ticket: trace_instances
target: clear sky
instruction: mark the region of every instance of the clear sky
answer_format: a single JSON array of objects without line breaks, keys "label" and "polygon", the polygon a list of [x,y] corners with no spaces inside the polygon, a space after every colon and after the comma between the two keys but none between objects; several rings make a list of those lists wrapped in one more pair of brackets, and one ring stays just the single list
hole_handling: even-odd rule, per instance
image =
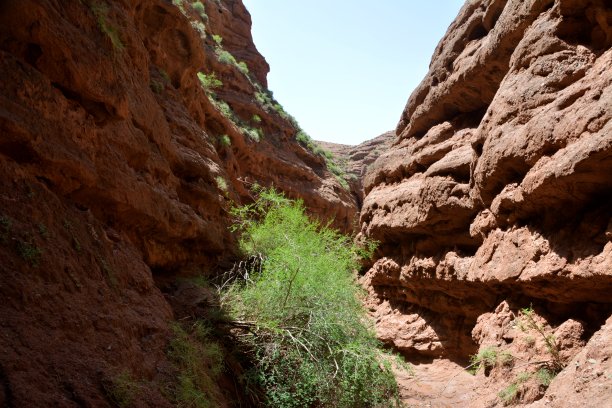
[{"label": "clear sky", "polygon": [[395,128],[409,96],[427,72],[432,53],[463,4],[464,0],[301,0],[243,0],[252,17],[253,23],[252,33],[257,47],[272,67],[267,81],[276,99],[296,118],[304,130],[314,139],[346,144],[356,144]]}]

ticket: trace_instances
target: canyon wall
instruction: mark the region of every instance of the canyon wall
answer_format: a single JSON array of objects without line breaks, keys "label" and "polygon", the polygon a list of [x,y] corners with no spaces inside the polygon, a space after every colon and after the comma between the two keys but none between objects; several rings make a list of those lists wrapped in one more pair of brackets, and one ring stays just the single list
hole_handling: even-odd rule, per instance
[{"label": "canyon wall", "polygon": [[[235,254],[233,239],[229,231],[231,205],[250,201],[253,184],[277,187],[291,197],[301,197],[311,213],[325,219],[333,218],[335,226],[345,231],[352,229],[357,208],[355,200],[327,169],[325,159],[296,143],[297,123],[280,107],[266,87],[267,64],[252,42],[249,15],[241,1],[93,0],[73,1],[25,0],[0,2],[0,298],[0,405],[12,407],[53,406],[106,406],[112,403],[117,380],[129,375],[132,392],[138,394],[133,406],[169,406],[171,401],[163,386],[177,374],[167,356],[171,320],[192,319],[195,308],[178,307],[193,300],[193,307],[206,303],[203,298],[176,288],[176,276],[210,275],[227,264]],[[233,383],[223,389],[235,392]]]},{"label": "canyon wall", "polygon": [[388,131],[372,139],[363,142],[357,145],[347,145],[321,141],[316,142],[324,149],[332,153],[338,163],[346,173],[346,178],[350,189],[357,202],[358,208],[361,208],[364,197],[363,181],[370,165],[386,150],[387,150],[395,138],[395,131]]},{"label": "canyon wall", "polygon": [[[541,400],[546,406],[566,406],[568,400],[600,402],[612,399],[610,377],[612,356],[595,344],[611,343],[609,318],[612,307],[612,109],[612,6],[604,0],[468,0],[434,52],[428,74],[410,97],[396,130],[399,139],[371,166],[363,184],[366,194],[360,220],[362,235],[380,241],[376,262],[363,278],[379,337],[414,361],[431,362],[442,358],[468,366],[469,356],[489,348],[511,355],[514,362],[485,373],[481,385],[487,389],[471,407]],[[518,385],[519,392],[508,402],[496,394],[524,370],[527,377],[540,367],[556,371],[566,366],[545,395],[545,385]],[[532,315],[534,323],[526,328],[518,323]]]}]

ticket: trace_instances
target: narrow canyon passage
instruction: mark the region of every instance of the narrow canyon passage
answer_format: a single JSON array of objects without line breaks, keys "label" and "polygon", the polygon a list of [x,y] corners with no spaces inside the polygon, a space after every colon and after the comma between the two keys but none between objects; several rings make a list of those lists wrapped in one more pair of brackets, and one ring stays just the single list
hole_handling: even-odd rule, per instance
[{"label": "narrow canyon passage", "polygon": [[[352,238],[337,240],[360,256],[352,244],[377,243],[370,258],[362,261],[359,279],[377,339],[359,335],[375,352],[381,344],[411,364],[394,367],[402,402],[415,407],[601,407],[612,402],[612,6],[605,0],[467,0],[434,51],[428,73],[410,96],[395,129],[355,146],[315,141],[268,90],[269,65],[253,43],[250,13],[240,0],[85,0],[81,1],[13,0],[0,3],[0,388],[0,406],[15,407],[230,407],[275,406],[352,406],[372,395],[362,388],[336,403],[305,382],[283,394],[275,381],[297,373],[296,369],[257,378],[257,386],[246,374],[271,347],[258,354],[239,341],[264,327],[304,354],[303,366],[320,362],[310,343],[292,338],[294,323],[261,325],[246,318],[232,320],[214,286],[228,273],[262,273],[263,255],[246,254],[236,228],[237,208],[253,208],[264,188],[272,187],[288,199],[301,200],[307,216]],[[320,343],[334,381],[341,367],[324,341]],[[278,268],[289,275],[289,292],[302,265]],[[382,363],[363,366],[364,378],[381,372]],[[308,313],[296,314],[296,322],[311,322]],[[380,383],[393,392],[387,376]],[[252,226],[261,214],[241,224]]]}]

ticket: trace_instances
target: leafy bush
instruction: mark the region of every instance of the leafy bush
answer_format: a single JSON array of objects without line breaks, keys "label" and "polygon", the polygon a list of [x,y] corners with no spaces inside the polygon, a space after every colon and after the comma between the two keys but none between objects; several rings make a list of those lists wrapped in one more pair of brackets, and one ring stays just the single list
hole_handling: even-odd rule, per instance
[{"label": "leafy bush", "polygon": [[162,92],[165,86],[160,82],[155,80],[151,80],[150,85],[150,89],[157,94],[163,93]]},{"label": "leafy bush", "polygon": [[203,19],[206,15],[205,8],[204,4],[200,1],[197,1],[192,4],[192,5],[193,10],[196,11]]},{"label": "leafy bush", "polygon": [[[206,38],[206,28],[204,24],[200,21],[191,21],[191,24],[194,29],[199,33],[201,38]],[[206,18],[205,20],[207,20],[207,15]]]},{"label": "leafy bush", "polygon": [[12,220],[9,218],[4,216],[0,216],[0,243],[7,243],[8,241],[9,235],[11,231],[12,224]]},{"label": "leafy bush", "polygon": [[498,395],[502,402],[504,406],[516,402],[519,398],[519,392],[524,392],[524,384],[531,378],[531,374],[527,372],[522,372],[516,376],[513,382],[508,386],[498,393]]},{"label": "leafy bush", "polygon": [[299,130],[295,136],[296,141],[314,153],[324,158],[328,169],[331,172],[342,187],[347,190],[349,189],[349,185],[347,181],[347,175],[343,168],[337,163],[335,158],[332,153],[322,148],[306,133],[302,130]]},{"label": "leafy bush", "polygon": [[249,69],[247,65],[244,61],[241,61],[237,63],[238,70],[239,69],[243,74],[248,75],[249,73]]},{"label": "leafy bush", "polygon": [[227,182],[222,176],[217,176],[215,179],[216,184],[220,191],[226,192],[228,191],[228,187]]},{"label": "leafy bush", "polygon": [[251,120],[256,123],[261,123],[261,119],[262,120],[260,116],[256,114],[253,115]]},{"label": "leafy bush", "polygon": [[218,49],[216,53],[220,62],[225,64],[232,65],[237,65],[237,62],[233,55],[227,51],[222,49]]},{"label": "leafy bush", "polygon": [[255,141],[258,142],[263,138],[263,131],[259,128],[252,128],[245,125],[244,125],[240,127],[240,128],[243,134]]},{"label": "leafy bush", "polygon": [[241,132],[245,136],[255,141],[259,142],[264,135],[262,129],[258,128],[253,128],[244,122],[236,115],[228,104],[224,101],[216,98],[215,94],[211,92],[207,92],[208,97],[211,102],[219,112],[233,123]]},{"label": "leafy bush", "polygon": [[223,82],[217,78],[215,73],[207,74],[198,71],[197,75],[203,88],[206,90],[213,90],[211,89],[219,88],[223,86]]},{"label": "leafy bush", "polygon": [[221,47],[223,39],[220,35],[214,34],[212,37],[215,42],[219,48],[220,47]]},{"label": "leafy bush", "polygon": [[273,407],[298,407],[321,406],[347,407],[398,406],[398,389],[390,369],[390,357],[380,353],[379,346],[360,300],[361,291],[350,271],[357,269],[360,250],[346,237],[309,219],[305,214],[303,204],[288,199],[272,190],[260,189],[255,204],[233,209],[232,213],[236,220],[234,229],[241,232],[240,247],[246,256],[260,255],[261,266],[250,271],[247,279],[234,283],[224,300],[238,321],[250,325],[248,335],[244,337],[253,350],[255,366],[248,377],[266,391],[266,404]]},{"label": "leafy bush", "polygon": [[230,146],[231,144],[231,140],[229,136],[225,134],[219,137],[219,142],[221,146],[226,147]]},{"label": "leafy bush", "polygon": [[211,101],[215,107],[222,115],[231,120],[235,122],[235,115],[232,109],[231,108],[225,101],[216,99],[214,98],[210,98]]},{"label": "leafy bush", "polygon": [[307,147],[312,143],[312,139],[304,132],[303,131],[299,131],[296,135],[295,137],[298,142],[304,146]]}]

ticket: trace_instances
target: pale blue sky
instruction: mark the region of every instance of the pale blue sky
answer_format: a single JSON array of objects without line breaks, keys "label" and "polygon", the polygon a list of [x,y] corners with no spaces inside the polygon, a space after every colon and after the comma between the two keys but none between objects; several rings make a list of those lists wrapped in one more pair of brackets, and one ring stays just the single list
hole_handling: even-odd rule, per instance
[{"label": "pale blue sky", "polygon": [[270,65],[269,86],[275,97],[313,139],[348,144],[356,144],[395,128],[408,97],[427,72],[432,52],[463,4],[464,0],[367,0],[243,0],[252,16],[254,42]]}]

